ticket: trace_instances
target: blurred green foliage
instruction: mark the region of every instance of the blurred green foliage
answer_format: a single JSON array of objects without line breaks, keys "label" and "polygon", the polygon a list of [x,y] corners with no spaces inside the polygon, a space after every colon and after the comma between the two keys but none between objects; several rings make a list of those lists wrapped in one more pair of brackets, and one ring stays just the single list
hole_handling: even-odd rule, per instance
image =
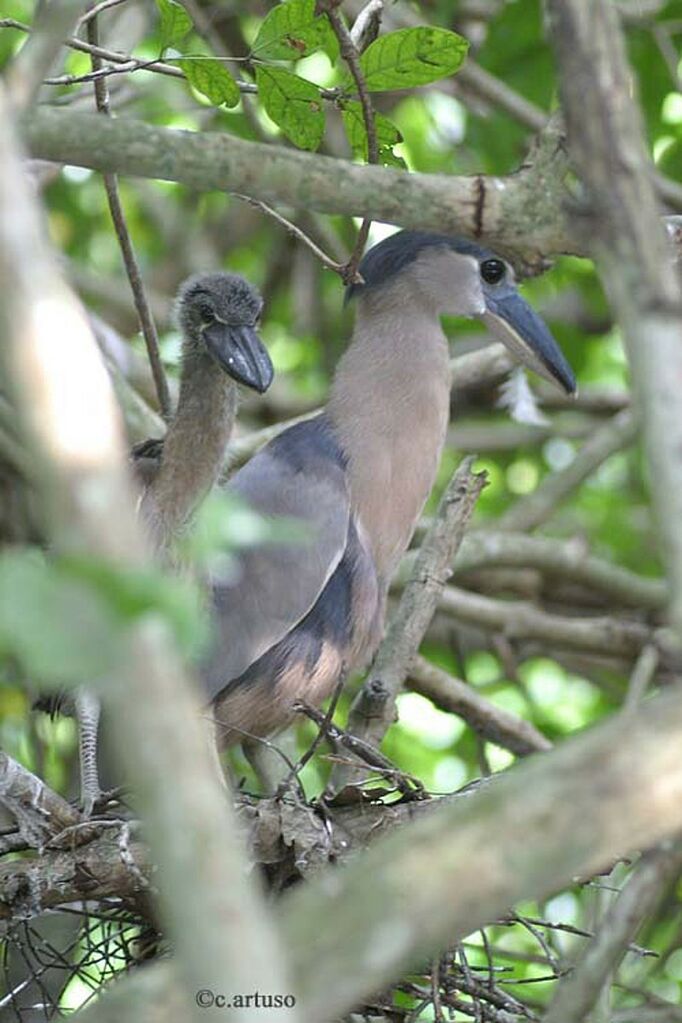
[{"label": "blurred green foliage", "polygon": [[[116,115],[181,129],[221,132],[268,143],[290,144],[364,161],[367,153],[366,131],[357,100],[324,92],[349,82],[327,21],[314,16],[314,0],[215,4],[199,2],[201,25],[176,0],[157,0],[157,5],[131,0],[99,18],[104,43],[145,60],[163,58],[184,70],[189,82],[142,70],[108,79]],[[171,297],[186,274],[219,265],[244,274],[261,288],[266,299],[263,332],[278,374],[269,398],[243,404],[244,427],[268,424],[323,401],[333,367],[351,328],[339,281],[278,225],[237,199],[223,194],[198,195],[179,185],[130,179],[119,182],[128,222],[162,336],[162,349],[169,376],[178,377],[178,338],[171,318]],[[490,17],[476,17],[466,0],[412,4],[426,27],[380,37],[361,59],[374,91],[381,159],[417,172],[508,174],[519,166],[531,138],[528,127],[452,78],[468,45],[472,59],[545,113],[555,108],[557,90],[551,54],[544,37],[540,0],[490,1]],[[31,717],[23,683],[72,682],[107,672],[116,656],[116,627],[133,616],[161,614],[190,653],[206,639],[192,588],[158,575],[122,575],[95,564],[54,564],[35,551],[12,550],[0,557],[0,744],[60,789],[73,793],[75,742],[72,722]],[[425,654],[505,709],[528,719],[554,742],[616,710],[627,687],[627,673],[606,664],[584,673],[536,649],[512,673],[500,647],[481,634],[461,636],[452,631],[449,641],[427,643]],[[475,526],[492,525],[509,506],[570,463],[582,442],[606,420],[603,412],[549,409],[550,428],[519,444],[507,444],[510,421],[487,397],[454,410],[454,442],[447,447],[428,512],[466,449],[457,445],[457,426],[489,439],[478,462],[490,478],[476,509]],[[99,176],[85,169],[65,167],[42,185],[50,232],[70,276],[90,308],[116,327],[138,354],[143,351]],[[661,575],[655,527],[647,494],[647,467],[638,447],[614,455],[561,504],[542,532],[558,538],[582,538],[594,554],[645,575]],[[566,256],[524,289],[531,302],[545,314],[586,392],[620,393],[628,389],[627,365],[618,329],[613,323],[590,262]],[[400,720],[386,736],[385,753],[435,792],[449,792],[488,771],[503,770],[514,760],[509,752],[479,741],[469,728],[415,693],[400,696]],[[627,24],[629,49],[649,143],[660,171],[674,177],[682,168],[682,100],[678,46],[682,29],[682,0],[675,0]],[[197,565],[222,564],[236,544],[261,541],[268,526],[217,498],[208,501],[189,549]],[[656,965],[637,965],[637,982],[676,1004],[682,995],[679,891],[641,940],[664,953]],[[514,982],[537,980],[547,968],[532,961],[539,947],[532,933],[501,927],[489,931],[490,940],[514,961]],[[339,217],[320,219],[285,210],[330,253],[350,253],[358,225]],[[529,914],[583,926],[593,910],[591,889],[575,888],[544,906],[521,907]],[[45,86],[43,101],[88,107],[90,84]],[[308,763],[301,776],[310,795],[321,792],[330,767],[322,756]],[[446,323],[454,354],[481,341],[471,323]],[[0,68],[23,45],[24,32],[0,28]],[[34,6],[27,0],[3,0],[3,16],[31,24]],[[62,71],[75,77],[89,72],[89,56],[69,50]],[[554,932],[549,939],[560,953],[578,947],[582,939]],[[301,751],[313,739],[316,730],[307,722],[297,732]],[[472,965],[484,965],[479,937],[468,948]],[[258,85],[259,96],[239,93],[236,80]],[[531,987],[538,1004],[548,997],[549,983]],[[342,697],[337,719],[345,722],[351,695]],[[238,770],[249,773],[236,754]]]}]

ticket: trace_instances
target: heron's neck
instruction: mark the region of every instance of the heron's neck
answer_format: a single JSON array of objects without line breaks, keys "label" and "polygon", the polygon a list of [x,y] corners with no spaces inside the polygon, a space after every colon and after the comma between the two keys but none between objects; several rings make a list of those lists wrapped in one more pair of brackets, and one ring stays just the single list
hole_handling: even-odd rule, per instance
[{"label": "heron's neck", "polygon": [[353,509],[368,537],[381,578],[388,582],[409,541],[434,481],[449,419],[450,375],[447,344],[436,313],[393,302],[382,308],[375,299],[360,299],[353,339],[337,369],[327,410],[347,457]]},{"label": "heron's neck", "polygon": [[157,545],[161,548],[166,547],[172,538],[183,529],[202,500],[218,478],[235,419],[237,400],[237,387],[206,354],[184,349],[183,362],[177,410],[166,435],[160,467],[145,496],[144,505]]}]

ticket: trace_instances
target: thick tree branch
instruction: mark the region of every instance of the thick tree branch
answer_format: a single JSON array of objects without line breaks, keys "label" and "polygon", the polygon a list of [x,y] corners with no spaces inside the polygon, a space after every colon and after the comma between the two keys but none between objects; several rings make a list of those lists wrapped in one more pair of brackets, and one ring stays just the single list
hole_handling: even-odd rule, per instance
[{"label": "thick tree branch", "polygon": [[413,659],[409,672],[408,687],[433,701],[440,709],[460,716],[483,739],[497,744],[519,756],[525,756],[531,753],[551,749],[551,743],[530,723],[498,707],[492,702],[480,696],[473,687],[450,675],[422,657],[417,656]]},{"label": "thick tree branch", "polygon": [[443,230],[482,238],[526,265],[538,268],[550,253],[575,251],[574,232],[562,209],[565,165],[558,128],[552,124],[545,130],[528,166],[505,179],[435,175],[414,175],[398,170],[367,166],[214,133],[202,134],[165,129],[126,119],[107,121],[85,113],[47,108],[34,111],[23,123],[24,138],[34,156],[109,172],[181,182],[199,191],[216,189],[243,193],[257,199],[320,211],[364,216],[409,227]]},{"label": "thick tree branch", "polygon": [[[195,693],[175,657],[173,637],[159,615],[148,614],[130,626],[121,642],[121,662],[100,688],[120,759],[134,780],[159,872],[162,911],[176,947],[186,989],[192,992],[211,978],[230,979],[236,988],[272,984],[274,990],[287,988],[277,936],[254,886],[248,881],[242,847],[214,771]],[[82,313],[55,268],[13,136],[10,108],[0,89],[0,120],[3,126],[3,148],[0,163],[0,324],[3,379],[11,389],[34,465],[33,480],[44,510],[46,536],[56,552],[94,558],[115,573],[143,569],[151,563],[134,516],[134,501],[113,394],[95,344]]]},{"label": "thick tree branch", "polygon": [[[652,845],[682,828],[682,764],[678,753],[682,736],[682,703],[675,693],[645,703],[636,718],[617,717],[540,757],[524,761],[462,800],[437,806],[421,819],[380,840],[332,880],[325,876],[285,897],[281,912],[308,1011],[314,1020],[332,1019],[415,964],[505,912],[508,906],[525,897],[543,898],[579,876],[587,876],[631,850]],[[320,920],[334,920],[334,927],[320,927]]]},{"label": "thick tree branch", "polygon": [[679,397],[682,385],[682,291],[669,252],[651,182],[650,164],[645,151],[640,113],[632,97],[632,79],[619,20],[614,6],[604,0],[548,0],[552,37],[559,65],[561,89],[573,161],[588,191],[582,229],[601,274],[611,303],[622,328],[633,372],[635,395],[642,419],[650,467],[652,496],[657,515],[664,557],[671,584],[671,618],[682,636],[682,408]]}]

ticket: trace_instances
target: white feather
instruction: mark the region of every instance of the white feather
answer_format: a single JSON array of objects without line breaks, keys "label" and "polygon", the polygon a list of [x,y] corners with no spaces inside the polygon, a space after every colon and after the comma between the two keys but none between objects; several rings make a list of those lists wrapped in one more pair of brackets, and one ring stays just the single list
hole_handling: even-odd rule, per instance
[{"label": "white feather", "polygon": [[530,387],[525,371],[521,366],[512,371],[509,377],[500,387],[500,395],[497,402],[497,407],[507,409],[512,419],[518,422],[532,425],[543,426],[548,425],[549,421],[540,410],[536,397]]}]

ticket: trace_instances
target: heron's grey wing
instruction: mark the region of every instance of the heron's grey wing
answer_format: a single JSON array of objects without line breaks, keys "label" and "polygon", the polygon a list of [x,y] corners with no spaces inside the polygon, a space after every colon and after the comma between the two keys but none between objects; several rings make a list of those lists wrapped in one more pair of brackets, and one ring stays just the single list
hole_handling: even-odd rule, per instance
[{"label": "heron's grey wing", "polygon": [[238,557],[238,574],[231,584],[213,585],[216,632],[213,648],[201,672],[211,700],[302,620],[314,604],[342,558],[346,545],[350,516],[349,496],[343,456],[323,415],[290,428],[259,452],[228,484],[227,491],[237,495],[258,512],[269,517],[294,520],[294,535],[291,540],[272,542],[242,551]]},{"label": "heron's grey wing", "polygon": [[131,450],[130,459],[134,475],[139,485],[145,490],[152,483],[159,471],[163,449],[163,438],[150,438],[134,445]]}]

